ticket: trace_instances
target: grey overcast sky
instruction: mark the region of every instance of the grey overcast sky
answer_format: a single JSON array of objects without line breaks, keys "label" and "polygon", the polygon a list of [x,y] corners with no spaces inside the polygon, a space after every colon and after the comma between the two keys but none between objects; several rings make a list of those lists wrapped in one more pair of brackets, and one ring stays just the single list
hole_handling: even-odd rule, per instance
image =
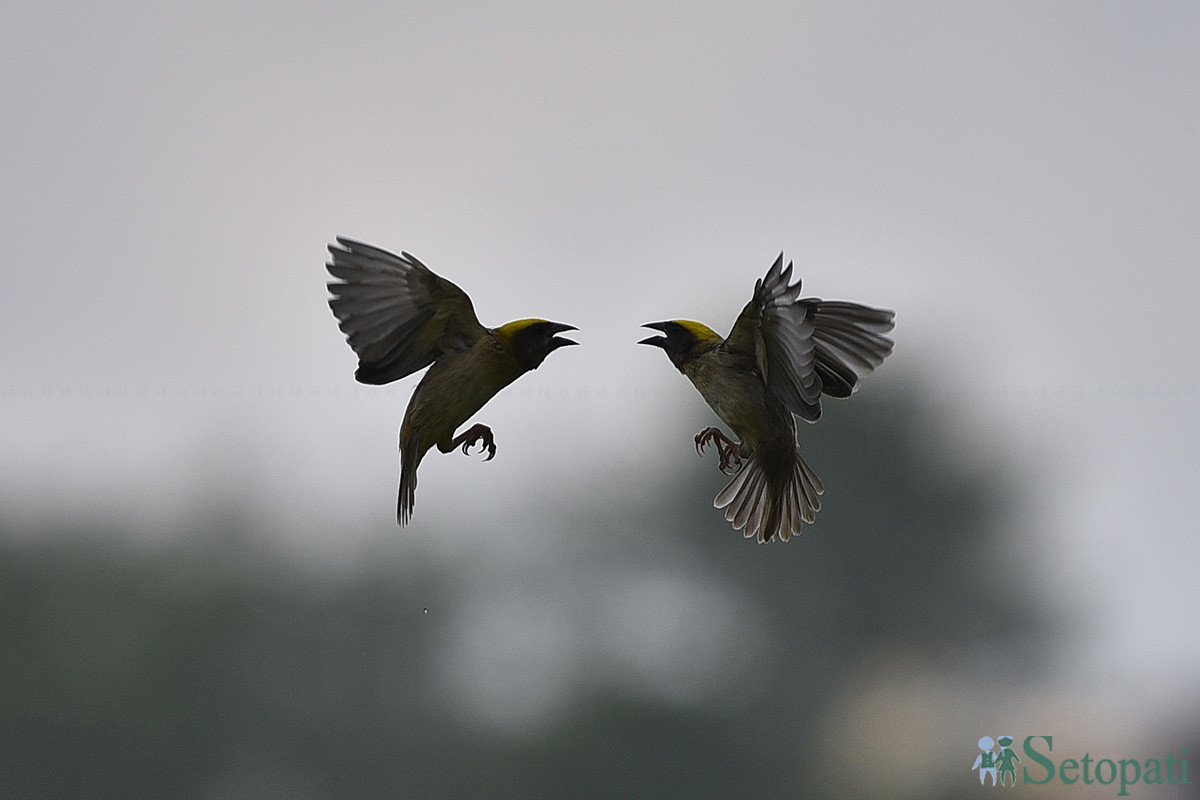
[{"label": "grey overcast sky", "polygon": [[[1200,507],[1200,361],[1194,320],[1200,289],[1200,6],[1194,3],[479,3],[103,4],[42,1],[10,3],[0,12],[0,264],[6,289],[0,296],[0,499],[7,515],[35,520],[125,518],[144,531],[172,529],[218,497],[241,504],[301,550],[353,548],[357,528],[376,529],[393,515],[396,428],[415,377],[387,389],[353,384],[354,359],[325,304],[324,245],[340,234],[411,252],[469,292],[485,325],[534,314],[579,325],[582,347],[565,351],[496,399],[480,417],[495,428],[503,465],[433,457],[424,464],[417,516],[441,505],[468,519],[538,520],[537,504],[586,492],[619,500],[622,486],[652,486],[655,471],[688,453],[689,440],[661,417],[667,401],[698,417],[702,402],[656,353],[633,347],[643,321],[696,317],[724,332],[779,249],[795,259],[808,293],[897,309],[897,352],[871,384],[919,377],[939,404],[931,446],[960,441],[1003,456],[1038,487],[1034,507],[1013,510],[1014,539],[1037,566],[1038,592],[1080,618],[1107,620],[1064,656],[1063,679],[1125,685],[1131,702],[1196,703],[1200,662],[1196,530]],[[453,558],[524,557],[538,546],[537,525],[493,541],[420,543]]]}]

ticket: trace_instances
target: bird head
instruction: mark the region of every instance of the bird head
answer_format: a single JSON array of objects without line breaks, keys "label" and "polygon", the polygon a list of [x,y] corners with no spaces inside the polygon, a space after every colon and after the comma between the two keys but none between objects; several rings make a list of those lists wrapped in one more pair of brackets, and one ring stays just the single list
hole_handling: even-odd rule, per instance
[{"label": "bird head", "polygon": [[510,347],[522,368],[526,370],[535,370],[552,351],[564,346],[575,345],[579,343],[555,334],[578,329],[573,326],[537,318],[530,318],[509,322],[496,329],[497,336]]},{"label": "bird head", "polygon": [[662,322],[648,323],[641,327],[660,331],[665,335],[648,337],[637,343],[661,347],[676,367],[681,369],[684,362],[701,350],[721,341],[722,337],[706,325],[692,320],[672,320]]}]

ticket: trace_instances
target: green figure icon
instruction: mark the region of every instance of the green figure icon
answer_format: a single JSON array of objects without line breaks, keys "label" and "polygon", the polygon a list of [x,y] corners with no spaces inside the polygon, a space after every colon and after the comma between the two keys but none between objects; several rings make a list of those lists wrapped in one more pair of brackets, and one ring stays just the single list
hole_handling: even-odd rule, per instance
[{"label": "green figure icon", "polygon": [[977,742],[981,751],[972,768],[979,770],[981,785],[985,785],[985,776],[989,774],[995,787],[997,778],[997,762],[998,754],[993,751],[994,742],[990,737],[984,736]]},{"label": "green figure icon", "polygon": [[999,780],[1000,785],[1005,785],[1006,777],[1010,779],[1008,785],[1016,786],[1015,762],[1021,760],[1011,748],[1014,740],[1012,736],[999,736],[997,742],[1002,749],[998,760]]}]

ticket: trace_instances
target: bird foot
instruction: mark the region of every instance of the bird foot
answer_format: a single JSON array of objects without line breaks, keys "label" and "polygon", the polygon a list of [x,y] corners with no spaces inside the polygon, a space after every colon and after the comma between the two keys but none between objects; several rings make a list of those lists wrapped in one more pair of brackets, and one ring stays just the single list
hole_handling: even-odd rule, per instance
[{"label": "bird foot", "polygon": [[460,447],[464,455],[469,455],[469,449],[476,444],[480,444],[480,452],[487,450],[488,454],[484,461],[490,461],[495,455],[497,450],[491,429],[487,426],[482,424],[476,424],[460,435],[452,440],[450,448]]},{"label": "bird foot", "polygon": [[710,444],[715,444],[719,455],[719,469],[724,474],[730,474],[737,471],[741,466],[742,460],[738,452],[739,444],[731,439],[716,427],[708,427],[697,434],[694,440],[698,454],[702,455],[706,446]]}]

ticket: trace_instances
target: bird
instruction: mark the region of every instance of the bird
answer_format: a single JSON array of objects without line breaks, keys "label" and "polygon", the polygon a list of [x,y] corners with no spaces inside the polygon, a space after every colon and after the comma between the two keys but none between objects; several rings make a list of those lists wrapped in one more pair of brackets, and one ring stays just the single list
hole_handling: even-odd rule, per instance
[{"label": "bird", "polygon": [[638,342],[663,349],[673,365],[689,379],[715,413],[738,437],[735,442],[718,427],[707,427],[695,436],[696,451],[701,454],[708,445],[716,446],[721,472],[734,475],[713,501],[733,527],[762,544],[777,539],[785,542],[815,520],[825,486],[798,451],[796,417],[813,423],[821,416],[821,396],[845,398],[893,351],[894,341],[886,335],[894,328],[894,311],[852,303],[800,297],[801,282],[791,283],[793,263],[781,252],[765,275],[756,281],[753,294],[725,338],[703,323],[679,318],[642,326],[661,333]]},{"label": "bird", "polygon": [[540,318],[521,318],[492,329],[481,325],[468,294],[405,251],[399,255],[340,235],[328,248],[331,257],[325,266],[334,280],[328,283],[329,305],[359,362],[354,377],[363,384],[384,385],[428,367],[409,400],[399,432],[400,470],[397,511],[398,525],[405,526],[413,515],[418,465],[432,446],[446,454],[459,447],[465,455],[477,444],[489,462],[497,452],[492,428],[478,422],[458,435],[454,434],[497,393],[525,373],[538,368],[551,352],[579,342],[557,335],[578,328]]}]

